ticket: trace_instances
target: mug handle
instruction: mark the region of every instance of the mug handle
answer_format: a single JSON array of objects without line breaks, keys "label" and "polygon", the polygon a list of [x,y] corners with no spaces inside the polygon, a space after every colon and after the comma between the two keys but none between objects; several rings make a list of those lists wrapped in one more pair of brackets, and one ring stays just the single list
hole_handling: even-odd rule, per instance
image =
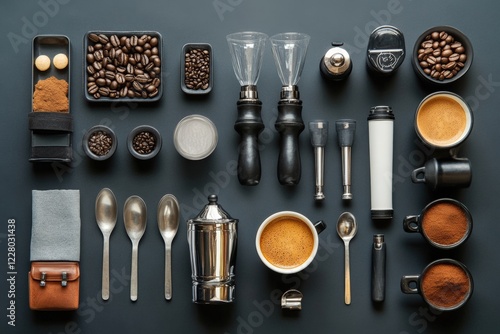
[{"label": "mug handle", "polygon": [[319,234],[325,230],[326,228],[326,223],[322,220],[319,221],[314,224],[314,226],[315,228],[318,234]]},{"label": "mug handle", "polygon": [[418,221],[419,215],[414,215],[410,216],[406,216],[403,221],[403,227],[406,232],[412,233],[416,233],[420,232],[420,226],[418,225]]},{"label": "mug handle", "polygon": [[[406,275],[408,276],[403,276],[401,279],[401,291],[406,294],[416,294],[419,292],[418,289],[418,280],[420,276],[418,275]],[[410,286],[412,283],[416,285],[415,286],[414,288]]]},{"label": "mug handle", "polygon": [[[426,182],[425,175],[425,167],[421,167],[412,171],[411,178],[413,183],[424,183]],[[422,176],[421,178],[418,176]]]}]

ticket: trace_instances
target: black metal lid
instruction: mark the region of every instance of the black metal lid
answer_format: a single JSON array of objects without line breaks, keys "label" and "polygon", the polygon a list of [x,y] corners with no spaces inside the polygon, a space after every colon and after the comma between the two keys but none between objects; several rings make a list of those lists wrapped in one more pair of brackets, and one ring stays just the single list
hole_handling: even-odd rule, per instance
[{"label": "black metal lid", "polygon": [[370,109],[370,113],[368,117],[368,120],[378,120],[380,119],[393,120],[396,118],[395,117],[390,106],[375,106]]},{"label": "black metal lid", "polygon": [[387,75],[395,71],[402,63],[405,57],[405,44],[404,37],[400,30],[392,26],[385,25],[377,28],[371,33],[369,40],[367,51],[367,63],[369,68],[380,74]]}]

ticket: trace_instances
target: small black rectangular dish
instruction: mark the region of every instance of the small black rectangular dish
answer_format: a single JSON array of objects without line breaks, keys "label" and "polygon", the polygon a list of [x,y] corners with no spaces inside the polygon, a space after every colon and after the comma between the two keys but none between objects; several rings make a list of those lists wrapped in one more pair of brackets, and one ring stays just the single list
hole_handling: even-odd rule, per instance
[{"label": "small black rectangular dish", "polygon": [[[213,54],[211,45],[207,43],[188,43],[183,46],[181,56],[181,89],[187,94],[207,94],[212,90],[213,84]],[[192,64],[187,66],[186,58],[189,55],[197,58]],[[206,54],[200,54],[200,56],[191,53],[194,51],[206,52]],[[188,82],[192,80],[192,84]]]},{"label": "small black rectangular dish", "polygon": [[[31,162],[65,162],[67,163],[72,161],[72,144],[73,118],[70,112],[70,41],[67,36],[59,35],[39,35],[34,37],[32,47],[32,109],[28,116],[29,123],[29,127],[31,134],[31,154],[29,160]],[[67,97],[68,99],[68,106],[67,111],[62,112],[54,110],[35,111],[34,100],[35,87],[40,80],[44,80],[54,77],[59,80],[65,80],[68,85]],[[36,59],[42,55],[47,56],[50,61],[48,69],[44,71],[38,69],[35,65]],[[61,69],[57,69],[53,63],[54,56],[61,54],[66,56],[68,60],[68,65]]]}]

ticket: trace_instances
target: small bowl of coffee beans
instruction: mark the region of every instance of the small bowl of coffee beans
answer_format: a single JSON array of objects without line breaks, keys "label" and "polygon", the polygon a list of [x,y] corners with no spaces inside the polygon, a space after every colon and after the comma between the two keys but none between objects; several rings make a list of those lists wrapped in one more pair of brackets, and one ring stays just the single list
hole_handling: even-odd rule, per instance
[{"label": "small bowl of coffee beans", "polygon": [[89,129],[85,134],[82,141],[82,145],[84,151],[88,157],[94,160],[101,161],[106,160],[112,156],[116,150],[117,146],[117,141],[116,136],[113,130],[107,126],[101,125],[96,125]]},{"label": "small bowl of coffee beans", "polygon": [[160,132],[155,128],[151,126],[147,125],[142,125],[133,129],[130,133],[127,139],[127,146],[130,153],[136,158],[142,160],[146,160],[150,159],[154,157],[160,152],[162,144]]},{"label": "small bowl of coffee beans", "polygon": [[450,26],[438,26],[426,30],[417,40],[414,47],[412,59],[413,67],[418,76],[426,82],[430,82],[439,85],[444,84],[448,84],[457,80],[463,76],[471,66],[473,58],[473,50],[472,45],[467,36],[457,29]]},{"label": "small bowl of coffee beans", "polygon": [[181,60],[181,89],[188,94],[207,94],[212,90],[213,82],[213,57],[211,45],[206,43],[190,43],[184,45],[182,49]]}]

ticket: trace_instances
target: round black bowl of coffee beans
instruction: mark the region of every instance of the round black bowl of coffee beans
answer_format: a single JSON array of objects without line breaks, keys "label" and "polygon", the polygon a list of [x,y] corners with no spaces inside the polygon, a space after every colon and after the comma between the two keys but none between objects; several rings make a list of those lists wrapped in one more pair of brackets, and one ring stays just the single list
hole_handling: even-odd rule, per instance
[{"label": "round black bowl of coffee beans", "polygon": [[162,144],[160,132],[155,128],[151,126],[147,125],[142,125],[133,129],[130,133],[127,139],[127,146],[130,153],[136,158],[142,160],[146,160],[150,159],[154,157],[160,152]]},{"label": "round black bowl of coffee beans", "polygon": [[426,82],[430,82],[439,85],[444,84],[448,84],[457,80],[463,76],[471,66],[473,58],[473,49],[470,40],[459,30],[450,26],[436,26],[425,31],[417,40],[414,47],[412,58],[413,67],[418,76]]},{"label": "round black bowl of coffee beans", "polygon": [[84,135],[82,142],[82,146],[84,151],[88,157],[94,160],[100,161],[105,160],[109,158],[113,155],[116,150],[117,146],[117,141],[116,136],[112,129],[106,126],[102,125],[96,125],[89,129]]},{"label": "round black bowl of coffee beans", "polygon": [[213,59],[212,48],[210,44],[206,43],[188,43],[183,46],[181,56],[181,89],[188,94],[207,94],[212,90],[213,82],[213,73],[212,69]]}]

